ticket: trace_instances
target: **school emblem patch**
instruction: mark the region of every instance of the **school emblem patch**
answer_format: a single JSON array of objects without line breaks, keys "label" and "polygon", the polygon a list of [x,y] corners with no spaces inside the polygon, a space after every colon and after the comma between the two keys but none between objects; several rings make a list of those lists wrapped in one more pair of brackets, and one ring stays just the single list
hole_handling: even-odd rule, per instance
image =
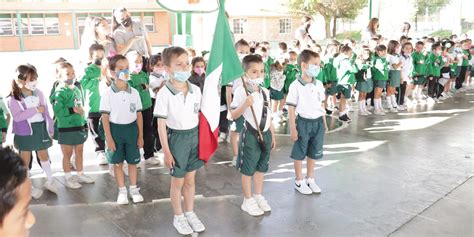
[{"label": "school emblem patch", "polygon": [[130,103],[130,111],[131,113],[135,113],[136,111],[136,104],[134,103]]},{"label": "school emblem patch", "polygon": [[199,111],[199,103],[195,103],[194,106],[194,112],[196,115]]}]

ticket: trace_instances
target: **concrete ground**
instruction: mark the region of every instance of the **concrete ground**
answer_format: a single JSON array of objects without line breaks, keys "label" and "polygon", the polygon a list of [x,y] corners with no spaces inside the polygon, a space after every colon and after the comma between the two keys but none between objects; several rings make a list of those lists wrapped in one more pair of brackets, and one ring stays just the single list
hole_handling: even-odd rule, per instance
[{"label": "concrete ground", "polygon": [[[289,155],[292,143],[286,132],[286,124],[282,123],[277,137],[278,149],[272,153],[269,172],[265,176],[265,195],[273,209],[271,213],[257,218],[249,216],[240,210],[242,199],[239,172],[229,166],[231,157],[229,145],[221,145],[215,156],[206,167],[197,172],[197,196],[195,211],[208,229],[201,236],[444,236],[474,236],[473,224],[474,188],[473,173],[474,143],[474,92],[458,94],[452,99],[432,106],[419,105],[406,112],[379,117],[360,117],[354,112],[350,114],[353,120],[351,124],[326,136],[323,159],[317,162],[316,179],[322,190],[322,194],[306,196],[298,194],[293,187],[294,171]],[[142,168],[139,172],[139,184],[145,200],[144,204],[120,206],[115,204],[117,190],[114,179],[108,174],[107,167],[98,167],[90,140],[86,144],[86,171],[97,179],[96,183],[74,191],[63,188],[64,178],[61,169],[61,157],[59,148],[56,144],[50,151],[59,191],[57,196],[47,192],[38,200],[32,201],[31,208],[38,221],[31,231],[31,236],[58,237],[89,236],[137,236],[179,236],[172,226],[172,212],[168,192],[170,180],[167,169],[160,166]],[[35,163],[33,181],[39,187],[45,180]],[[333,127],[337,127],[337,120],[332,120]]]}]

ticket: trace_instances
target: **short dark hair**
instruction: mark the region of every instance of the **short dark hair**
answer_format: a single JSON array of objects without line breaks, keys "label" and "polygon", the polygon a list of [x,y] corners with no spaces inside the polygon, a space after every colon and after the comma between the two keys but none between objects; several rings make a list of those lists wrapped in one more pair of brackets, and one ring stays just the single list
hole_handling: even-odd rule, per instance
[{"label": "short dark hair", "polygon": [[159,54],[153,55],[151,56],[149,61],[150,65],[150,66],[154,66],[155,65],[159,62],[162,61],[162,57],[161,53],[157,53]]},{"label": "short dark hair", "polygon": [[262,57],[259,55],[248,55],[244,57],[242,61],[242,66],[245,72],[246,71],[247,71],[250,66],[250,64],[255,63],[263,63]]},{"label": "short dark hair", "polygon": [[418,43],[417,41],[415,45],[418,46],[419,45],[424,46],[424,42],[422,41],[418,41]]},{"label": "short dark hair", "polygon": [[378,45],[375,49],[376,52],[386,51],[387,49],[388,48],[384,45]]},{"label": "short dark hair", "polygon": [[288,48],[286,43],[284,42],[280,42],[279,45],[280,48],[284,50],[287,50]]},{"label": "short dark hair", "polygon": [[104,47],[102,47],[104,46],[96,43],[94,44],[92,44],[89,48],[89,55],[92,59],[92,56],[94,51],[98,51],[100,50],[105,51]]},{"label": "short dark hair", "polygon": [[241,39],[235,43],[234,47],[237,48],[240,46],[246,46],[250,47],[249,43],[245,40],[243,39]]},{"label": "short dark hair", "polygon": [[171,59],[174,57],[178,57],[184,54],[188,54],[186,50],[184,48],[176,46],[172,46],[163,50],[162,56],[163,64],[167,66],[170,66],[171,64]]},{"label": "short dark hair", "polygon": [[431,49],[434,50],[439,47],[442,47],[441,43],[437,42],[433,44],[432,43]]},{"label": "short dark hair", "polygon": [[313,51],[309,50],[305,49],[307,50],[303,50],[298,57],[297,62],[300,66],[303,63],[307,63],[313,58],[319,58],[319,54]]},{"label": "short dark hair", "polygon": [[116,55],[110,59],[109,64],[109,69],[113,71],[115,71],[115,69],[117,65],[118,61],[124,60],[128,60],[127,59],[125,56],[118,54]]},{"label": "short dark hair", "polygon": [[27,167],[23,162],[21,158],[18,154],[14,152],[12,148],[8,147],[2,148],[0,146],[0,199],[1,197],[0,206],[0,226],[3,226],[3,221],[5,217],[13,208],[18,200],[18,187],[26,181],[28,176],[28,171]]}]

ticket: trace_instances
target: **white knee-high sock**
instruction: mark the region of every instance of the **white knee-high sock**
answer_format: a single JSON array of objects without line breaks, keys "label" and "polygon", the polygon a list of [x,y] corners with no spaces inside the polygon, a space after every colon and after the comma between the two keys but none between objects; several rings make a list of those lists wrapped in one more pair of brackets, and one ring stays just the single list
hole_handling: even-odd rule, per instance
[{"label": "white knee-high sock", "polygon": [[376,110],[382,110],[381,105],[381,98],[377,98],[379,99],[374,99],[374,105]]},{"label": "white knee-high sock", "polygon": [[51,166],[49,160],[47,161],[41,161],[41,164],[42,168],[44,171],[47,177],[48,181],[52,181],[53,179]]},{"label": "white knee-high sock", "polygon": [[366,101],[362,100],[360,101],[359,102],[359,110],[361,111],[365,111],[364,106],[365,106],[365,102]]},{"label": "white knee-high sock", "polygon": [[396,96],[395,95],[391,95],[392,105],[392,106],[396,108],[397,106],[398,108],[397,99],[396,101]]}]

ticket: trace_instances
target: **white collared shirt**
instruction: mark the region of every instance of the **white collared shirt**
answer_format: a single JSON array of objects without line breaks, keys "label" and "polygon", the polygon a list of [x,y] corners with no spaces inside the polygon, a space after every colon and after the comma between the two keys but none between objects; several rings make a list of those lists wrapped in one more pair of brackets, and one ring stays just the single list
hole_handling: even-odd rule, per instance
[{"label": "white collared shirt", "polygon": [[[243,114],[245,120],[255,129],[259,128],[262,119],[264,100],[262,92],[266,94],[268,104],[270,101],[269,91],[265,88],[261,88],[261,91],[252,93],[254,101],[253,106],[256,118],[257,118],[258,126],[256,124],[250,107],[246,108]],[[241,86],[236,89],[231,105],[231,109],[236,109],[246,102],[247,95],[243,86]],[[271,121],[271,111],[268,105],[267,108],[267,120],[263,131],[267,131],[270,127]]]},{"label": "white collared shirt", "polygon": [[201,102],[201,93],[200,88],[188,82],[187,81],[188,88],[188,92],[186,96],[172,85],[170,81],[167,81],[164,87],[157,93],[154,111],[154,116],[159,118],[166,119],[166,123],[169,128],[176,130],[188,130],[197,127],[199,123],[199,114]]},{"label": "white collared shirt", "polygon": [[141,112],[142,106],[141,100],[139,94],[137,90],[128,86],[127,90],[123,91],[118,90],[114,83],[110,87],[106,88],[101,96],[100,107],[100,112],[109,114],[109,121],[116,124],[129,124],[137,120],[137,112]]},{"label": "white collared shirt", "polygon": [[286,103],[287,105],[292,106],[296,108],[296,113],[300,116],[307,119],[315,119],[325,115],[325,110],[322,105],[325,99],[325,89],[323,85],[319,80],[313,79],[313,83],[307,83],[303,81],[301,77],[300,77],[292,83],[289,88],[289,92],[287,96]]}]

